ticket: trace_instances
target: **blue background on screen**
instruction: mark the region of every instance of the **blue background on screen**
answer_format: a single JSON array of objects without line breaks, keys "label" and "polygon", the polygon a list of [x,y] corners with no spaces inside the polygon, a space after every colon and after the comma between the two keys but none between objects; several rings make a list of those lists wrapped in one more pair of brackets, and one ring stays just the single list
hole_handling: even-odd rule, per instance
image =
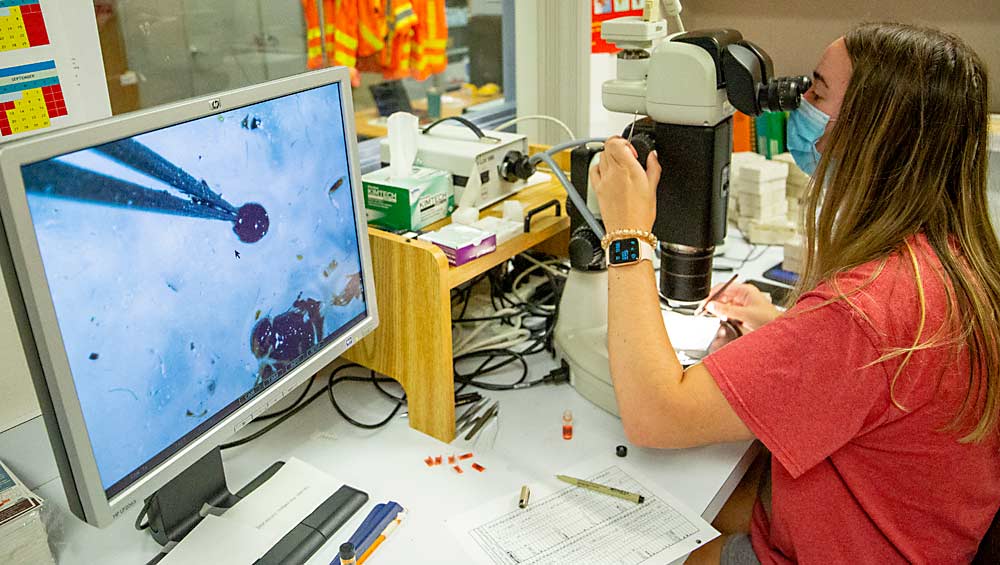
[{"label": "blue background on screen", "polygon": [[[309,318],[295,301],[314,300],[324,323],[320,335],[310,339],[313,351],[338,330],[367,311],[358,276],[361,271],[339,87],[335,84],[134,137],[208,186],[236,208],[255,201],[267,210],[271,227],[257,243],[240,242],[230,221],[186,216],[46,195],[41,187],[29,185],[33,164],[24,168],[28,200],[57,317],[103,485],[108,489],[254,387],[264,377],[287,371],[301,360],[277,360],[252,348],[252,334],[262,320]],[[185,193],[107,158],[92,149],[59,157],[59,161],[189,200]]]}]

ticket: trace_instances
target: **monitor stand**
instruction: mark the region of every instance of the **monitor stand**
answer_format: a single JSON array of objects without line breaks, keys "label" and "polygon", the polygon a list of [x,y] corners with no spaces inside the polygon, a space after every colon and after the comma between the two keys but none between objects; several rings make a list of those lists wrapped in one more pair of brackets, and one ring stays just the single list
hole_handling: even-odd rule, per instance
[{"label": "monitor stand", "polygon": [[[203,518],[201,511],[206,504],[212,507],[224,509],[230,508],[265,482],[283,466],[284,462],[276,462],[234,495],[227,486],[220,448],[216,447],[145,500],[144,508],[150,534],[161,545],[180,542]],[[141,512],[139,520],[143,517]]]}]

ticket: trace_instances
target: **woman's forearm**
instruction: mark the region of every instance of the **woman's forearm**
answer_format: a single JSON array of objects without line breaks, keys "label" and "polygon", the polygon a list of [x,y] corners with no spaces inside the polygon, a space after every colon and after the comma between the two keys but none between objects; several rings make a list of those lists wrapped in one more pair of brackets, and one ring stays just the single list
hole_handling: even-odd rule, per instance
[{"label": "woman's forearm", "polygon": [[654,271],[650,261],[643,261],[633,265],[609,268],[608,341],[610,367],[620,413],[627,437],[634,444],[650,446],[657,443],[658,430],[670,425],[671,398],[677,391],[683,377],[683,369],[670,343],[663,321]]}]

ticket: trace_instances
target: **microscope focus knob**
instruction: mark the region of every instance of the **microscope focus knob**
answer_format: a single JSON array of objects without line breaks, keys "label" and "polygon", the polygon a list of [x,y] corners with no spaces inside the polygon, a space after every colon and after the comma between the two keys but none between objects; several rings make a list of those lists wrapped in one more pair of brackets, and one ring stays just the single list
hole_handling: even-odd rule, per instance
[{"label": "microscope focus knob", "polygon": [[571,265],[575,269],[587,271],[596,271],[605,269],[605,255],[601,245],[601,241],[593,231],[583,225],[575,230],[571,236],[569,244],[569,253]]},{"label": "microscope focus knob", "polygon": [[644,169],[645,168],[649,154],[654,150],[655,144],[654,139],[649,134],[643,133],[637,133],[632,137],[631,142],[637,153],[637,159]]}]

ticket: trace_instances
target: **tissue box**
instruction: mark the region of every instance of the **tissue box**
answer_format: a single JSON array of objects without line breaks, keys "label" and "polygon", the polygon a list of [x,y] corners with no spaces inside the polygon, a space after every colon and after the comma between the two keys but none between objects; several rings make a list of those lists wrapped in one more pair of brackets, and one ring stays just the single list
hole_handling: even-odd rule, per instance
[{"label": "tissue box", "polygon": [[417,230],[446,217],[454,210],[454,193],[451,174],[443,171],[421,167],[414,167],[410,176],[402,178],[393,178],[389,168],[384,168],[362,176],[367,217],[369,224],[393,230]]},{"label": "tissue box", "polygon": [[496,234],[469,226],[455,224],[451,224],[436,231],[420,235],[419,239],[433,243],[443,250],[451,265],[459,266],[496,250],[497,242]]}]

